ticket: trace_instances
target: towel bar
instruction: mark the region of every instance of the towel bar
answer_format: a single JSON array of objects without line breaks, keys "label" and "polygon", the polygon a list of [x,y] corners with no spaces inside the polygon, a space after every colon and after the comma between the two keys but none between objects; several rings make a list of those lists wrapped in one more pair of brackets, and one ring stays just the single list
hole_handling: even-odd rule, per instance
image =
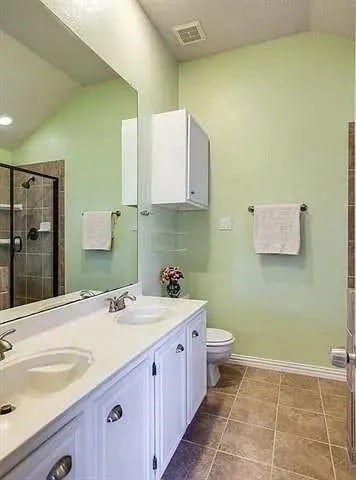
[{"label": "towel bar", "polygon": [[[119,210],[112,212],[112,215],[114,215],[118,217],[122,216],[121,215],[121,211]],[[84,212],[80,213],[83,215],[84,215]]]},{"label": "towel bar", "polygon": [[[307,204],[303,204],[305,203],[301,204],[300,208],[301,212],[303,212],[307,211],[308,207]],[[255,206],[254,208],[254,206],[250,206],[249,205],[248,210],[250,213],[254,213]]]}]

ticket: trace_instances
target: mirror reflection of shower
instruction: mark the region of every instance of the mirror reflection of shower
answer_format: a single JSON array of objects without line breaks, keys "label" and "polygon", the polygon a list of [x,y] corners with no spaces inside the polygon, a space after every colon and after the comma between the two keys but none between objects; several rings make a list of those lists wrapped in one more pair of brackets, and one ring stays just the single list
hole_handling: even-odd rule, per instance
[{"label": "mirror reflection of shower", "polygon": [[29,189],[31,185],[31,184],[35,182],[35,178],[36,177],[32,176],[22,183],[22,187],[26,189]]},{"label": "mirror reflection of shower", "polygon": [[[60,161],[49,162],[38,164],[27,164],[25,168],[18,166],[0,163],[0,310],[42,300],[58,295],[59,289],[59,198],[58,190],[60,171]],[[39,169],[43,172],[35,171]]]}]

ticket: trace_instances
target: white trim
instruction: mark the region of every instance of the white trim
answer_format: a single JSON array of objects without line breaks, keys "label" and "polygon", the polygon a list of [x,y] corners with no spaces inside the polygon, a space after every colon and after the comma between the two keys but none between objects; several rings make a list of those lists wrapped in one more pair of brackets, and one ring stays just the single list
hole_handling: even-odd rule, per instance
[{"label": "white trim", "polygon": [[248,356],[236,354],[232,354],[229,363],[260,368],[280,371],[307,375],[341,381],[346,381],[346,374],[345,370],[305,364],[269,359],[258,357]]}]

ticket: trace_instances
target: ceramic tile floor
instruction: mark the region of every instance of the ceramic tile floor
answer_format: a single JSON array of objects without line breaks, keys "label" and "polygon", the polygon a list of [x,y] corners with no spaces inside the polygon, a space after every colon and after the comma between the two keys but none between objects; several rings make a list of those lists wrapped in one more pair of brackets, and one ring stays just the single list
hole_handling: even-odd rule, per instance
[{"label": "ceramic tile floor", "polygon": [[320,379],[312,377],[237,366],[227,365],[222,367],[222,376],[217,387],[209,390],[208,395],[186,433],[163,477],[164,480],[356,480],[356,470],[351,470],[345,446],[346,428],[346,383]]}]

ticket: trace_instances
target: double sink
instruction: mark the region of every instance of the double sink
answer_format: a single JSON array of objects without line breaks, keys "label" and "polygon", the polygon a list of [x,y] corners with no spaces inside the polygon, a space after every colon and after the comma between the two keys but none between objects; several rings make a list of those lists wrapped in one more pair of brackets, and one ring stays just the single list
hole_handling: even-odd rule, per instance
[{"label": "double sink", "polygon": [[[0,420],[25,405],[26,400],[40,398],[60,391],[84,375],[93,363],[94,359],[91,352],[77,348],[65,347],[66,348],[47,349],[39,353],[0,363]],[[132,306],[115,314],[110,314],[115,322],[123,325],[142,326],[159,322],[167,319],[169,315],[174,314],[173,310],[160,305]]]}]

